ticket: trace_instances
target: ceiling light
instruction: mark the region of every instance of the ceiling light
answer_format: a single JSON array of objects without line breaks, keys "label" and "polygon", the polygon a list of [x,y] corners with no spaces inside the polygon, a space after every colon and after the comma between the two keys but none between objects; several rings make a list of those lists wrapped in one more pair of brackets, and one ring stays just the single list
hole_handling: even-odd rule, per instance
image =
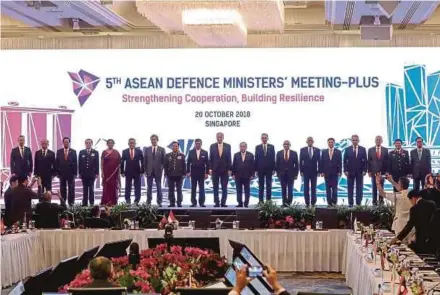
[{"label": "ceiling light", "polygon": [[233,9],[206,9],[203,8],[199,9],[191,9],[182,11],[182,21],[184,25],[211,25],[232,24],[243,23],[242,16],[237,10]]}]

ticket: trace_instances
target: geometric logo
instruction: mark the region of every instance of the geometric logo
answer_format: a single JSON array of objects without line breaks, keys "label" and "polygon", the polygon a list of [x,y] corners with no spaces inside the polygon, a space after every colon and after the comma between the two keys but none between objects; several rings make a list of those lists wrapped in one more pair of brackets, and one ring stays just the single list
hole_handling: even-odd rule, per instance
[{"label": "geometric logo", "polygon": [[415,140],[418,136],[423,138],[427,146],[434,147],[440,147],[440,71],[428,74],[425,65],[412,64],[404,66],[403,73],[403,86],[390,83],[386,85],[386,100],[387,126],[389,145],[391,146],[394,140],[398,138],[402,140],[404,146],[409,147],[415,146]]},{"label": "geometric logo", "polygon": [[80,70],[78,73],[68,72],[69,75],[72,80],[73,84],[73,91],[78,98],[80,105],[81,106],[85,105],[84,104],[91,95],[96,88],[100,81],[100,78],[90,73],[83,70]]}]

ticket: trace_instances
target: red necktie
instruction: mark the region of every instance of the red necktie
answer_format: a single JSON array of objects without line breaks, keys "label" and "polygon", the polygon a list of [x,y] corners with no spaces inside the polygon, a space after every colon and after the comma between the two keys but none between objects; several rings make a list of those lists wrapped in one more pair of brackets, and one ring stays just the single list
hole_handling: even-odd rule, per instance
[{"label": "red necktie", "polygon": [[380,148],[377,148],[376,153],[377,158],[379,159],[381,154],[380,153]]}]

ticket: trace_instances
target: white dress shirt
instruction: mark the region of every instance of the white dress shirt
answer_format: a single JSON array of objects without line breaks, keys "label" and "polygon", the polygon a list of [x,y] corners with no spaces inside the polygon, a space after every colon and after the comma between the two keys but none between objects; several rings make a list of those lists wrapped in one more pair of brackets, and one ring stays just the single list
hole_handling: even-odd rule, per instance
[{"label": "white dress shirt", "polygon": [[[407,198],[408,190],[404,190],[393,194],[395,193],[386,193],[385,196],[387,200],[394,204],[395,208],[395,215],[392,226],[392,230],[397,234],[401,232],[407,223],[409,219],[409,213],[412,206],[411,201]],[[415,240],[415,233],[413,229],[410,234],[405,238],[404,243],[407,244],[411,241]]]}]

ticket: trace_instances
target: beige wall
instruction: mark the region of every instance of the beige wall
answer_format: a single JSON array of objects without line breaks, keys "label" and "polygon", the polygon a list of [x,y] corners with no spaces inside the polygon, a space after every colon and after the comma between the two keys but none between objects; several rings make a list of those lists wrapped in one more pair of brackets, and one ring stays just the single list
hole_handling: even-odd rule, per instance
[{"label": "beige wall", "polygon": [[[88,37],[50,38],[5,38],[1,39],[1,49],[126,49],[149,48],[193,48],[198,46],[185,35],[165,35],[160,33],[156,35],[140,36],[106,36]],[[390,41],[361,41],[358,34],[349,35],[337,34],[318,34],[314,35],[310,34],[299,35],[291,34],[266,34],[264,35],[250,35],[248,39],[248,47],[440,47],[440,35],[397,35]]]}]

